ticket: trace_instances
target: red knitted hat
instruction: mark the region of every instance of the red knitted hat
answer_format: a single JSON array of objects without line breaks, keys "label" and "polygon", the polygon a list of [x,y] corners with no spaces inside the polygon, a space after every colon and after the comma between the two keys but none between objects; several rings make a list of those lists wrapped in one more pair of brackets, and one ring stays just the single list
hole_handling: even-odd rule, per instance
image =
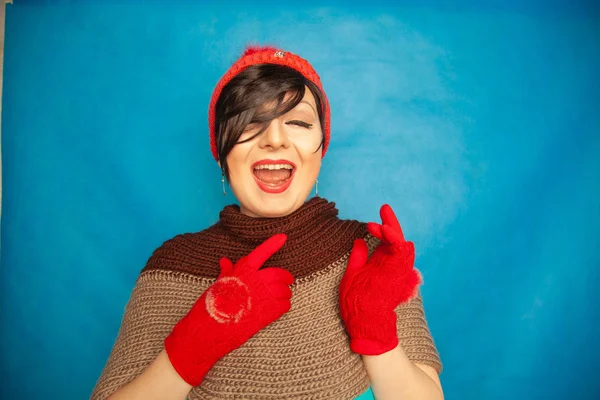
[{"label": "red knitted hat", "polygon": [[259,64],[275,64],[290,67],[301,73],[304,77],[313,83],[321,90],[323,97],[322,112],[324,116],[325,126],[323,126],[324,139],[322,156],[324,156],[328,147],[330,138],[330,113],[329,104],[321,83],[320,78],[311,65],[304,59],[292,53],[270,46],[248,46],[242,55],[229,69],[217,84],[213,92],[209,108],[209,122],[210,144],[213,157],[218,161],[215,126],[215,109],[217,101],[225,85],[231,81],[235,76],[248,67]]}]

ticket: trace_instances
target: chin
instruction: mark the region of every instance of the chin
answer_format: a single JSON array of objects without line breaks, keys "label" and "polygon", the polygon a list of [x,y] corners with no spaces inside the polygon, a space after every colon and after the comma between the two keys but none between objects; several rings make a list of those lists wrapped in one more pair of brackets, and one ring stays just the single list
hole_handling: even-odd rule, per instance
[{"label": "chin", "polygon": [[287,195],[285,193],[280,196],[276,195],[263,195],[260,204],[257,204],[257,211],[260,211],[260,216],[271,218],[283,217],[290,214],[300,207],[305,202],[298,197],[298,195],[291,194]]},{"label": "chin", "polygon": [[245,204],[240,203],[243,207],[243,212],[251,216],[267,218],[274,218],[283,217],[292,213],[302,206],[308,197],[308,194],[296,193],[294,191],[286,192],[279,194],[270,194],[260,191],[254,198],[244,202]]}]

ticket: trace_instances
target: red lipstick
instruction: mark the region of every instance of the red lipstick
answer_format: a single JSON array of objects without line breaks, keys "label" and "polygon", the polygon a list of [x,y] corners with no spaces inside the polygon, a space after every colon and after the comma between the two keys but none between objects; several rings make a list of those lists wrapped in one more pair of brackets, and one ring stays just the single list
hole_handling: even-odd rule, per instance
[{"label": "red lipstick", "polygon": [[[288,160],[283,159],[273,160],[268,159],[264,159],[254,163],[251,167],[251,171],[255,181],[260,189],[267,193],[276,194],[284,192],[290,185],[293,179],[296,169],[296,165],[292,162]],[[271,183],[264,182],[259,179],[254,172],[257,167],[264,165],[276,165],[279,164],[289,165],[292,167],[290,177],[276,185]]]}]

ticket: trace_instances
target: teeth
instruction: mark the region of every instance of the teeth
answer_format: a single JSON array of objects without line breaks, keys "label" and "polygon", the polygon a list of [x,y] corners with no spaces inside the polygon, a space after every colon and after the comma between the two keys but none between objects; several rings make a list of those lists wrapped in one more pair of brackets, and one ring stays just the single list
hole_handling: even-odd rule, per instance
[{"label": "teeth", "polygon": [[288,164],[262,164],[264,165],[259,165],[254,168],[257,169],[267,169],[271,170],[282,169],[289,169],[289,170],[293,169],[292,165]]}]

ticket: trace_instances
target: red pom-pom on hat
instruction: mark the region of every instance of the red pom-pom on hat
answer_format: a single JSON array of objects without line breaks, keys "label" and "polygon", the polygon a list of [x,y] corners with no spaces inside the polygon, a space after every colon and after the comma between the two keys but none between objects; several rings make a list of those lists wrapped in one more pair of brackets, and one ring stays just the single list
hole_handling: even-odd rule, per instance
[{"label": "red pom-pom on hat", "polygon": [[242,55],[242,57],[248,56],[258,52],[267,51],[274,52],[272,53],[279,51],[277,50],[280,50],[273,46],[250,45],[249,45],[247,45]]},{"label": "red pom-pom on hat", "polygon": [[330,110],[329,103],[324,90],[319,76],[308,61],[292,53],[280,49],[274,46],[248,45],[240,57],[221,78],[214,89],[209,107],[209,125],[210,143],[211,151],[215,160],[219,161],[216,142],[215,121],[215,109],[217,101],[224,87],[238,74],[246,68],[254,65],[263,64],[274,64],[289,67],[299,72],[308,80],[315,84],[321,91],[323,95],[322,111],[325,123],[323,127],[324,140],[322,154],[323,158],[328,148],[330,137]]}]

